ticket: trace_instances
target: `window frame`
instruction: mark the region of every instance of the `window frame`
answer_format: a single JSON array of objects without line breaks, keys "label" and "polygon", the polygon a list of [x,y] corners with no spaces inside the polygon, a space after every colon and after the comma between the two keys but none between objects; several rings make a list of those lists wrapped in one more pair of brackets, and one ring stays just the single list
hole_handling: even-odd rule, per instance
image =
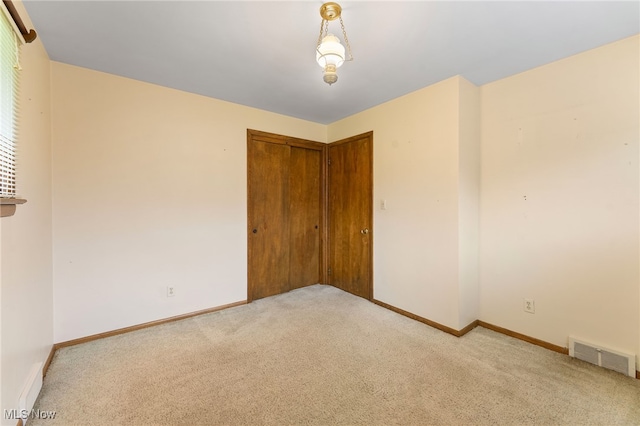
[{"label": "window frame", "polygon": [[[18,50],[16,59],[17,65],[19,68],[19,56],[21,47],[25,44],[25,39],[7,6],[4,1],[0,5],[0,13],[9,25],[13,32],[17,50]],[[17,191],[13,194],[0,195],[0,217],[4,217],[11,216],[15,213],[17,205],[25,203],[26,199],[18,197]],[[16,111],[11,111],[14,115],[11,120],[14,124],[14,134],[12,138],[13,148],[13,177],[14,183],[17,179],[16,160],[15,156],[18,139],[17,133],[15,127],[17,127],[17,122]],[[19,81],[17,81],[12,89],[12,102],[15,107],[19,102]],[[18,75],[20,69],[18,68]]]}]

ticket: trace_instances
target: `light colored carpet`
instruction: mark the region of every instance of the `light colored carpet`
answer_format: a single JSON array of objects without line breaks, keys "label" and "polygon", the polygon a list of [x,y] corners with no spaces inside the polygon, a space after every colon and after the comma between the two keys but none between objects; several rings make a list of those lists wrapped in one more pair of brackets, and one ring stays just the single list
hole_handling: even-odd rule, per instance
[{"label": "light colored carpet", "polygon": [[487,424],[526,425],[640,424],[640,381],[623,376],[479,327],[459,339],[329,286],[316,285],[242,306],[59,350],[54,358],[35,409],[58,411],[55,420],[31,420],[29,425],[245,425],[334,424],[357,425],[482,425]]}]

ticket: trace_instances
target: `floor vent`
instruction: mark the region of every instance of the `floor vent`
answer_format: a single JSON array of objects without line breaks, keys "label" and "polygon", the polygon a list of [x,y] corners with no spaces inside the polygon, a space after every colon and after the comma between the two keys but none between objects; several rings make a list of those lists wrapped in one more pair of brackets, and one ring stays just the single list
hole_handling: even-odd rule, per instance
[{"label": "floor vent", "polygon": [[578,359],[612,370],[616,371],[635,378],[635,355],[609,349],[590,343],[569,336],[569,355]]}]

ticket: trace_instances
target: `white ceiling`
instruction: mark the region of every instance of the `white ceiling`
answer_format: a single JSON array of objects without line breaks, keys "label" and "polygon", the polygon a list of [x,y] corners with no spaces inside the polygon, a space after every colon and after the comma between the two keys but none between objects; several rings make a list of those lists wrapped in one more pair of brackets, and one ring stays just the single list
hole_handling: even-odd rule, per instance
[{"label": "white ceiling", "polygon": [[[331,87],[322,81],[322,70],[315,61],[315,46],[320,28],[319,1],[86,1],[25,0],[25,7],[52,60],[106,72],[326,124],[455,75],[461,75],[479,86],[640,32],[640,1],[532,1],[467,2],[451,1],[338,1],[343,8],[343,19],[355,59],[338,69],[339,81]],[[339,22],[330,23],[330,31],[342,37]]]}]

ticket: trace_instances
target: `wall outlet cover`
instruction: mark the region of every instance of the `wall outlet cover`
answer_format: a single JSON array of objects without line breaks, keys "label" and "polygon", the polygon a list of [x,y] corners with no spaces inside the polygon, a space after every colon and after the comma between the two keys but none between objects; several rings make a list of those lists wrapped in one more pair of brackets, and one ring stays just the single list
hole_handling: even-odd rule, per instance
[{"label": "wall outlet cover", "polygon": [[528,313],[535,313],[535,301],[532,299],[524,299],[524,311]]}]

